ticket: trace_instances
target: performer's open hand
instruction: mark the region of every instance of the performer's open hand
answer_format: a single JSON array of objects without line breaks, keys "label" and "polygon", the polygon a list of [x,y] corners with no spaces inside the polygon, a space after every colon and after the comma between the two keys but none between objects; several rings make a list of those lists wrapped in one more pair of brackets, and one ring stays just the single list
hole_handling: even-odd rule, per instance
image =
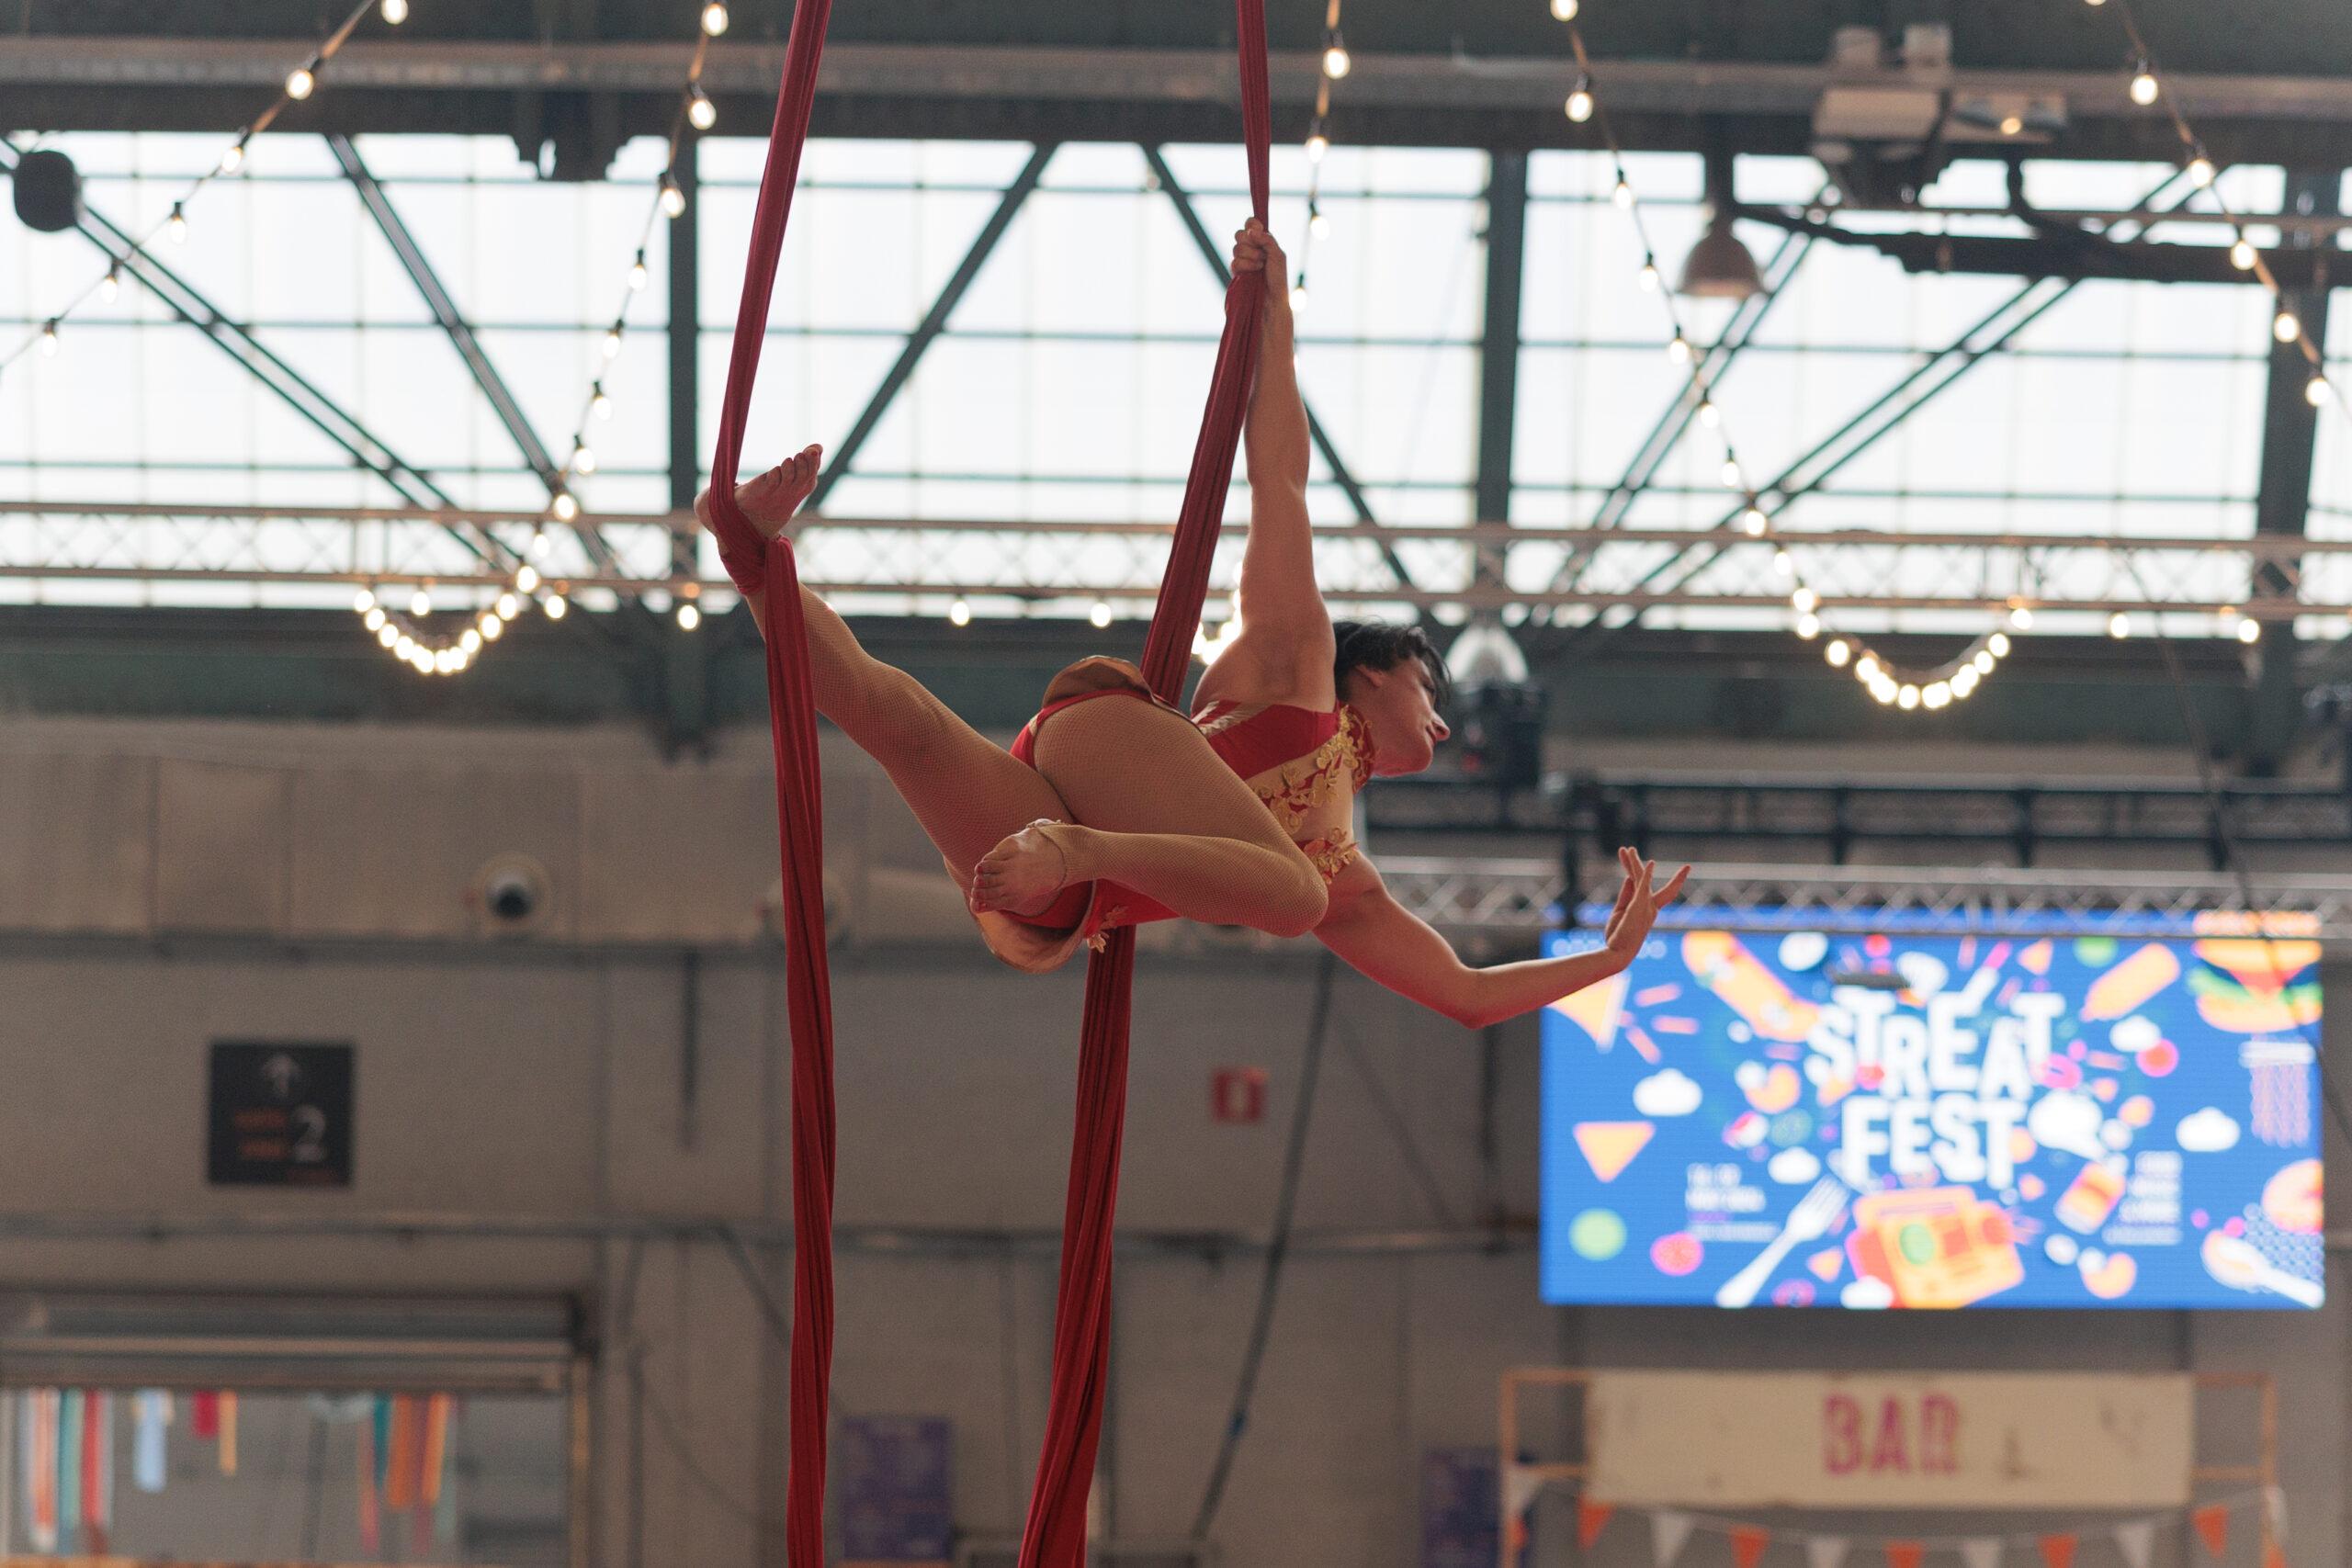
[{"label": "performer's open hand", "polygon": [[1288,270],[1286,256],[1265,225],[1253,217],[1236,233],[1232,257],[1232,270],[1236,276],[1262,271],[1267,278],[1266,300],[1268,311],[1289,311]]},{"label": "performer's open hand", "polygon": [[[820,444],[811,444],[799,453],[737,487],[736,497],[738,506],[766,539],[779,534],[812,491],[820,473],[823,449]],[[707,529],[714,525],[707,490],[696,501],[695,513]]]},{"label": "performer's open hand", "polygon": [[1639,952],[1653,927],[1659,910],[1675,900],[1690,877],[1691,868],[1686,864],[1661,888],[1653,888],[1656,862],[1643,860],[1629,848],[1620,848],[1619,858],[1623,878],[1604,933],[1607,950],[1622,963],[1630,964]]}]

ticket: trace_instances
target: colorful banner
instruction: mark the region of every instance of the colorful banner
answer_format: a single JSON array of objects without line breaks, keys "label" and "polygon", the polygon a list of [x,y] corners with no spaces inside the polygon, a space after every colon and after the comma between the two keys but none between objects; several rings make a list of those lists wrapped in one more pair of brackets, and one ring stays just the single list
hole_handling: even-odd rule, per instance
[{"label": "colorful banner", "polygon": [[1620,1506],[1996,1509],[2068,1507],[2132,1509],[2184,1506],[2190,1501],[2195,1385],[2186,1374],[1869,1374],[1595,1371],[1585,1402],[1585,1447],[1591,1468],[1589,1496]]},{"label": "colorful banner", "polygon": [[[1548,1303],[1948,1308],[1964,1306],[2317,1307],[2323,1299],[2323,1210],[2317,1122],[2318,943],[2301,938],[1897,935],[1694,930],[1657,931],[1628,972],[1555,1003],[1544,1016],[1542,1292]],[[1552,933],[1547,953],[1589,948],[1590,933]]]}]

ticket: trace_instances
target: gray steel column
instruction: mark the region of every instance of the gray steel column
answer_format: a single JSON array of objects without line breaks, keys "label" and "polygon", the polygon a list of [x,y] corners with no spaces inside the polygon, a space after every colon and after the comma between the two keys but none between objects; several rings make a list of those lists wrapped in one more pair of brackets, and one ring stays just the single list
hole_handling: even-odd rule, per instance
[{"label": "gray steel column", "polygon": [[[2269,361],[2255,525],[2257,535],[2305,534],[2320,412],[2307,398],[2312,370],[2301,345],[2273,341]],[[2245,771],[2256,777],[2271,777],[2282,769],[2301,730],[2302,718],[2296,629],[2292,620],[2267,621],[2256,661],[2254,699],[2245,711]],[[2303,169],[2289,171],[2283,209],[2292,215],[2335,215],[2340,207],[2341,171]],[[2327,344],[2331,292],[2323,280],[2317,288],[2283,292],[2278,305],[2300,319],[2303,342]],[[2290,599],[2297,595],[2300,563],[2292,570],[2280,563],[2257,567],[2252,581],[2256,600]],[[2290,249],[2308,250],[2314,240],[2309,232],[2290,232],[2285,241]]]},{"label": "gray steel column", "polygon": [[[683,137],[673,164],[673,175],[687,201],[682,215],[665,223],[668,250],[669,502],[674,513],[690,513],[701,485],[699,412],[699,232],[698,138]],[[711,716],[707,638],[718,631],[715,624],[689,633],[672,621],[663,626],[661,716],[664,749],[669,755],[707,747]],[[699,529],[686,528],[672,533],[670,567],[674,576],[698,578]]]},{"label": "gray steel column", "polygon": [[[1528,154],[1522,149],[1491,151],[1487,194],[1487,261],[1475,516],[1480,521],[1508,521],[1510,509],[1528,196]],[[1481,551],[1480,575],[1487,575],[1487,553]]]}]

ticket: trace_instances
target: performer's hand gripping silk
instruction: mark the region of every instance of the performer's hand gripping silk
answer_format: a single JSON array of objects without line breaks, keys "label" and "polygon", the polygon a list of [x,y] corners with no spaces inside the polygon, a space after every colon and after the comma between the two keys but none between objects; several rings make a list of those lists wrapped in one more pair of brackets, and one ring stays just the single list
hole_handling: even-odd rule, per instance
[{"label": "performer's hand gripping silk", "polygon": [[[1370,978],[1464,1025],[1480,1026],[1530,1010],[1623,970],[1687,880],[1688,866],[1657,887],[1654,863],[1621,850],[1623,879],[1600,951],[1476,969],[1392,896],[1351,835],[1353,796],[1371,778],[1421,772],[1448,731],[1437,710],[1445,690],[1445,666],[1421,629],[1331,621],[1316,583],[1307,510],[1308,430],[1295,375],[1284,255],[1255,220],[1235,237],[1233,269],[1268,273],[1261,361],[1245,440],[1251,515],[1238,594],[1238,631],[1198,684],[1190,716],[1157,701],[1133,664],[1096,656],[1062,671],[1009,752],[978,734],[908,673],[873,659],[820,597],[800,591],[818,707],[884,768],[936,845],[995,954],[1024,971],[1049,971],[1109,928],[1175,917],[1317,939]],[[822,453],[814,446],[738,488],[741,509],[767,536],[783,530],[815,484]],[[765,633],[765,604],[755,595],[750,604]]]}]

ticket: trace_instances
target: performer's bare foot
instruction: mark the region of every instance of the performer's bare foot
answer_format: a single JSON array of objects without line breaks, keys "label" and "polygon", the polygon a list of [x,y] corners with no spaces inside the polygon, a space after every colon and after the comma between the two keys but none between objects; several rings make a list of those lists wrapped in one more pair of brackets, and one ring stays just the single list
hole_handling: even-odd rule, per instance
[{"label": "performer's bare foot", "polygon": [[[772,538],[784,532],[797,511],[813,491],[821,468],[822,446],[812,443],[799,453],[737,487],[736,503],[764,538]],[[707,529],[714,526],[707,491],[696,501],[696,515]]]},{"label": "performer's bare foot", "polygon": [[975,867],[970,904],[975,912],[998,911],[1023,918],[1039,914],[1050,907],[1068,882],[1068,859],[1052,830],[1063,825],[1048,819],[1041,819],[1000,841]]}]

